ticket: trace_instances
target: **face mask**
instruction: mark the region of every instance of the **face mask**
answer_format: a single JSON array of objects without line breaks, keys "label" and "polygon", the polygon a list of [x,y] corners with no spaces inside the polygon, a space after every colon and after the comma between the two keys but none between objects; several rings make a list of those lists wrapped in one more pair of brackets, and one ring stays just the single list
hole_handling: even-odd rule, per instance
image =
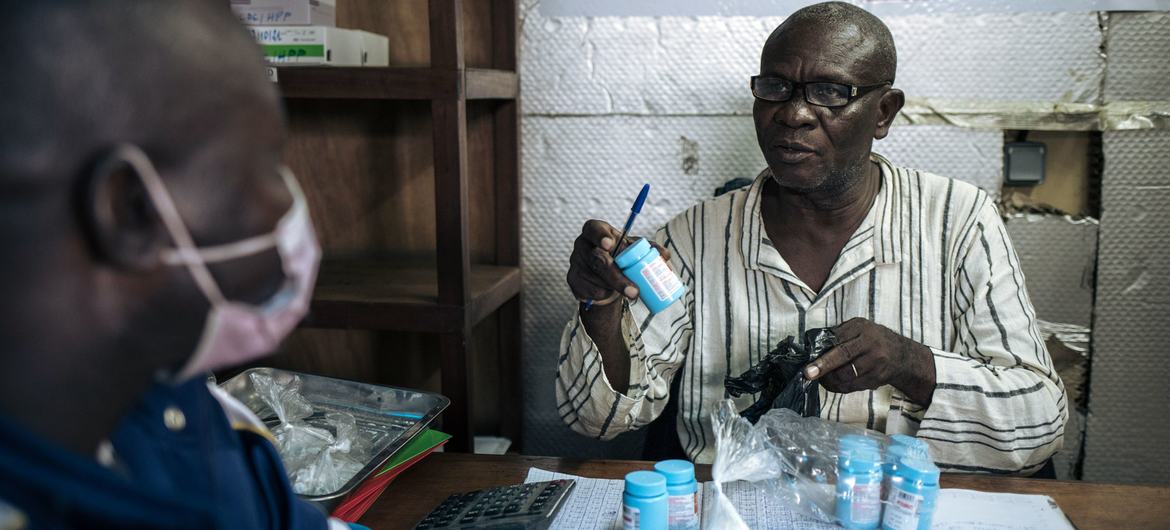
[{"label": "face mask", "polygon": [[[280,220],[272,233],[220,246],[197,248],[179,214],[170,195],[150,160],[136,147],[126,147],[123,156],[138,170],[148,193],[177,248],[162,251],[161,259],[166,265],[186,267],[211,305],[201,337],[194,353],[174,379],[178,381],[213,370],[239,365],[261,358],[274,351],[307,312],[321,254],[311,222],[303,193],[289,170],[280,168],[293,199],[293,206]],[[258,254],[273,248],[279,253],[286,282],[269,300],[257,306],[241,302],[227,300],[206,265]]]}]

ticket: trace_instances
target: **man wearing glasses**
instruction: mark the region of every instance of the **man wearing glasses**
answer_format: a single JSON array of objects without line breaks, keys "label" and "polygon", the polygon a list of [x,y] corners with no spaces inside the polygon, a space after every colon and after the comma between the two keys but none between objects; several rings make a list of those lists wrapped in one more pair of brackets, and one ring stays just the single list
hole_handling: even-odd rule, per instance
[{"label": "man wearing glasses", "polygon": [[[855,6],[834,1],[798,10],[773,32],[762,49],[759,75],[751,77],[756,135],[768,166],[749,187],[693,206],[658,231],[655,239],[688,289],[684,300],[653,316],[636,298],[637,290],[613,265],[609,253],[621,234],[603,221],[588,221],[575,244],[567,280],[576,298],[586,302],[566,328],[559,354],[557,396],[560,415],[573,430],[602,440],[647,425],[676,401],[678,452],[701,463],[713,460],[714,441],[708,416],[725,396],[724,378],[745,372],[788,336],[802,337],[809,328],[832,327],[841,343],[805,368],[804,376],[821,384],[819,416],[884,432],[915,435],[927,441],[940,467],[954,471],[1033,474],[1060,448],[1067,415],[1067,397],[1038,331],[1019,264],[992,198],[971,185],[895,165],[871,150],[873,139],[884,139],[905,98],[895,86],[896,55],[891,33],[879,19]],[[749,394],[736,401],[742,410],[755,399]]]}]

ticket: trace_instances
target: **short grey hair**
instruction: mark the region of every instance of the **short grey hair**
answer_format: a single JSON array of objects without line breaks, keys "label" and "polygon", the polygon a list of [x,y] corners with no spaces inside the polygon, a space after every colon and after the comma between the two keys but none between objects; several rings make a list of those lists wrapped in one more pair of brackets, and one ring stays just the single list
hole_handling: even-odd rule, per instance
[{"label": "short grey hair", "polygon": [[870,55],[880,81],[894,81],[896,71],[897,57],[894,41],[888,27],[875,15],[855,5],[845,2],[833,1],[814,4],[797,10],[772,32],[764,47],[765,53],[774,41],[788,29],[797,26],[810,25],[828,30],[852,26],[857,28],[871,46]]}]

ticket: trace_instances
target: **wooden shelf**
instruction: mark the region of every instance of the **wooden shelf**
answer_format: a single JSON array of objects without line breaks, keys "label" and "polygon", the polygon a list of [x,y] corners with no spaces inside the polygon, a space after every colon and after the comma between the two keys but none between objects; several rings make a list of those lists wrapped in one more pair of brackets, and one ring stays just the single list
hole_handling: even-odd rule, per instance
[{"label": "wooden shelf", "polygon": [[515,72],[506,70],[469,68],[465,69],[444,69],[424,67],[335,67],[283,66],[276,68],[278,85],[284,97],[300,99],[372,99],[395,100],[453,100],[462,97],[469,100],[514,100],[518,93],[518,79]]},{"label": "wooden shelf", "polygon": [[[452,402],[442,416],[442,429],[452,435],[448,451],[472,451],[477,424],[473,409],[499,428],[492,429],[521,447],[521,326],[519,104],[516,45],[518,0],[348,0],[337,11],[339,26],[358,28],[390,36],[391,62],[407,66],[375,67],[279,66],[270,74],[290,106],[290,167],[308,181],[305,189],[318,209],[321,241],[326,248],[353,249],[357,254],[331,254],[323,263],[305,327],[344,329],[347,333],[307,334],[306,350],[327,364],[330,350],[340,349],[364,358],[383,351],[373,330],[436,334],[435,340],[404,349],[438,356],[441,390]],[[418,200],[427,192],[423,179],[433,179],[434,208],[401,208],[393,216],[371,211],[398,200],[397,192]],[[406,113],[385,105],[351,105],[359,101],[413,100],[430,104],[429,120],[415,104]],[[434,232],[434,245],[393,235],[402,225]],[[360,208],[370,228],[347,232],[355,223],[348,210]],[[343,188],[352,182],[362,187],[357,194]],[[467,100],[490,100],[490,105],[468,105]],[[423,146],[430,146],[430,161],[426,161]],[[377,374],[356,373],[358,379]]]},{"label": "wooden shelf", "polygon": [[404,264],[397,259],[362,257],[352,258],[326,259],[322,264],[309,315],[302,324],[303,327],[388,330],[439,333],[460,333],[464,325],[473,326],[520,292],[521,276],[519,267],[472,265],[469,278],[470,296],[466,307],[438,304],[438,274],[433,264],[415,262]]}]

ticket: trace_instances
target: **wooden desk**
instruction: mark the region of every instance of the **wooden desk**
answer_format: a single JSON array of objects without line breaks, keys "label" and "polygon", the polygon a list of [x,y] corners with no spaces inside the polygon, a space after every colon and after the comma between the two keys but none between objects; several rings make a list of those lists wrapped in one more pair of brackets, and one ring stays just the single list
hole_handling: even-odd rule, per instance
[{"label": "wooden desk", "polygon": [[[620,478],[630,471],[651,468],[651,463],[634,461],[596,460],[586,461],[544,457],[498,456],[441,453],[430,456],[398,477],[359,522],[375,530],[410,528],[450,494],[523,482],[530,466],[593,478]],[[1080,530],[1134,528],[1167,528],[1170,524],[1170,487],[1138,486],[949,474],[943,476],[942,486],[986,491],[1049,495],[1054,498],[1068,517]],[[710,466],[696,466],[699,481],[709,480]]]}]

